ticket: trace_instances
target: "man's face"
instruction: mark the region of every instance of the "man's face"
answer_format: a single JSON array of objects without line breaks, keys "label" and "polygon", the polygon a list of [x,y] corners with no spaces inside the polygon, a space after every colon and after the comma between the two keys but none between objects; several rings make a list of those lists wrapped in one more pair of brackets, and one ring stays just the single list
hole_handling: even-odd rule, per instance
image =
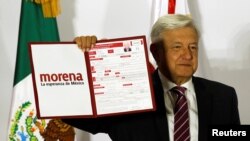
[{"label": "man's face", "polygon": [[164,45],[164,49],[162,49],[159,53],[159,57],[158,66],[161,72],[169,79],[175,83],[180,85],[180,84],[184,83],[190,79],[197,69],[198,63],[198,36],[196,32],[193,28],[189,27],[183,27],[185,28],[180,28],[169,31],[166,31],[162,33],[162,37]]}]

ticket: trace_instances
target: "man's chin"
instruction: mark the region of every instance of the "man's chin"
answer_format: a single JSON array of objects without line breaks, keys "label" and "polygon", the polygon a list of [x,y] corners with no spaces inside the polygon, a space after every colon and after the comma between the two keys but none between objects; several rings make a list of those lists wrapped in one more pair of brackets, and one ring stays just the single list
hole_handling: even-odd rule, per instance
[{"label": "man's chin", "polygon": [[190,71],[186,70],[188,71],[183,71],[177,74],[178,76],[186,78],[191,78],[193,74],[193,71]]}]

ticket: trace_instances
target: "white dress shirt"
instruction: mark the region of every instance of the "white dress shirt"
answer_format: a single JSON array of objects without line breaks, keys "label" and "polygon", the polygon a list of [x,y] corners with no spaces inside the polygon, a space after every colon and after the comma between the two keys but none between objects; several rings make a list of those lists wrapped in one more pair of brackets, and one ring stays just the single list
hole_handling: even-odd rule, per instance
[{"label": "white dress shirt", "polygon": [[[192,79],[189,80],[189,81],[181,85],[181,86],[186,88],[187,89],[185,93],[185,95],[187,99],[189,111],[190,129],[190,141],[198,141],[198,112],[196,96],[194,89],[194,86],[192,82]],[[176,96],[172,94],[171,95],[170,89],[171,89],[177,85],[170,81],[158,70],[159,75],[162,85],[164,92],[164,98],[166,110],[166,115],[168,120],[169,134],[170,141],[173,141],[174,125],[174,114],[173,109],[175,104],[176,98]]]}]

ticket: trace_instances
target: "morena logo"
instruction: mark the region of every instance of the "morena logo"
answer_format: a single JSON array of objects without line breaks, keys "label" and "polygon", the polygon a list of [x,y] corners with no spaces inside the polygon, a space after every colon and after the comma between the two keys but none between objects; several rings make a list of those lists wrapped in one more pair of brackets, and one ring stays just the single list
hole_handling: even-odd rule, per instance
[{"label": "morena logo", "polygon": [[54,73],[52,74],[40,74],[40,81],[43,82],[49,82],[54,81],[52,82],[65,81],[83,81],[83,78],[81,73],[60,73],[56,74]]}]

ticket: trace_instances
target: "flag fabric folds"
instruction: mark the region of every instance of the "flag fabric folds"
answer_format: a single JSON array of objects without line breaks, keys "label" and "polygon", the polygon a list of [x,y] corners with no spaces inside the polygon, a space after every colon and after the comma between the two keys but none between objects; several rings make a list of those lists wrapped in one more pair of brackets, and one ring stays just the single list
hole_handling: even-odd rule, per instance
[{"label": "flag fabric folds", "polygon": [[59,0],[34,0],[34,2],[42,5],[42,9],[44,17],[55,17],[59,15],[61,11],[60,4],[59,5]]},{"label": "flag fabric folds", "polygon": [[[54,18],[44,18],[42,11],[41,5],[36,4],[30,0],[22,0],[18,40],[18,46],[16,60],[16,66],[15,71],[13,92],[12,99],[12,104],[9,121],[8,140],[11,141],[35,141],[48,140],[53,138],[48,134],[53,135],[51,134],[58,135],[54,132],[60,132],[60,128],[55,125],[64,124],[57,120],[44,120],[36,118],[36,111],[35,102],[34,98],[30,64],[28,50],[28,42],[50,42],[59,41],[59,36],[56,19]],[[61,133],[61,135],[58,139],[66,138],[70,141],[74,141],[74,129],[67,125],[61,128],[66,128],[65,133]],[[51,128],[54,128],[53,133]]]},{"label": "flag fabric folds", "polygon": [[155,0],[154,2],[153,0],[152,11],[152,24],[161,16],[165,15],[166,14],[182,14],[189,15],[190,13],[188,4],[188,0]]},{"label": "flag fabric folds", "polygon": [[168,0],[168,14],[184,14],[188,15],[190,14],[187,0]]},{"label": "flag fabric folds", "polygon": [[190,15],[190,12],[188,4],[188,0],[176,0],[175,6],[175,10],[174,14],[179,14]]}]

